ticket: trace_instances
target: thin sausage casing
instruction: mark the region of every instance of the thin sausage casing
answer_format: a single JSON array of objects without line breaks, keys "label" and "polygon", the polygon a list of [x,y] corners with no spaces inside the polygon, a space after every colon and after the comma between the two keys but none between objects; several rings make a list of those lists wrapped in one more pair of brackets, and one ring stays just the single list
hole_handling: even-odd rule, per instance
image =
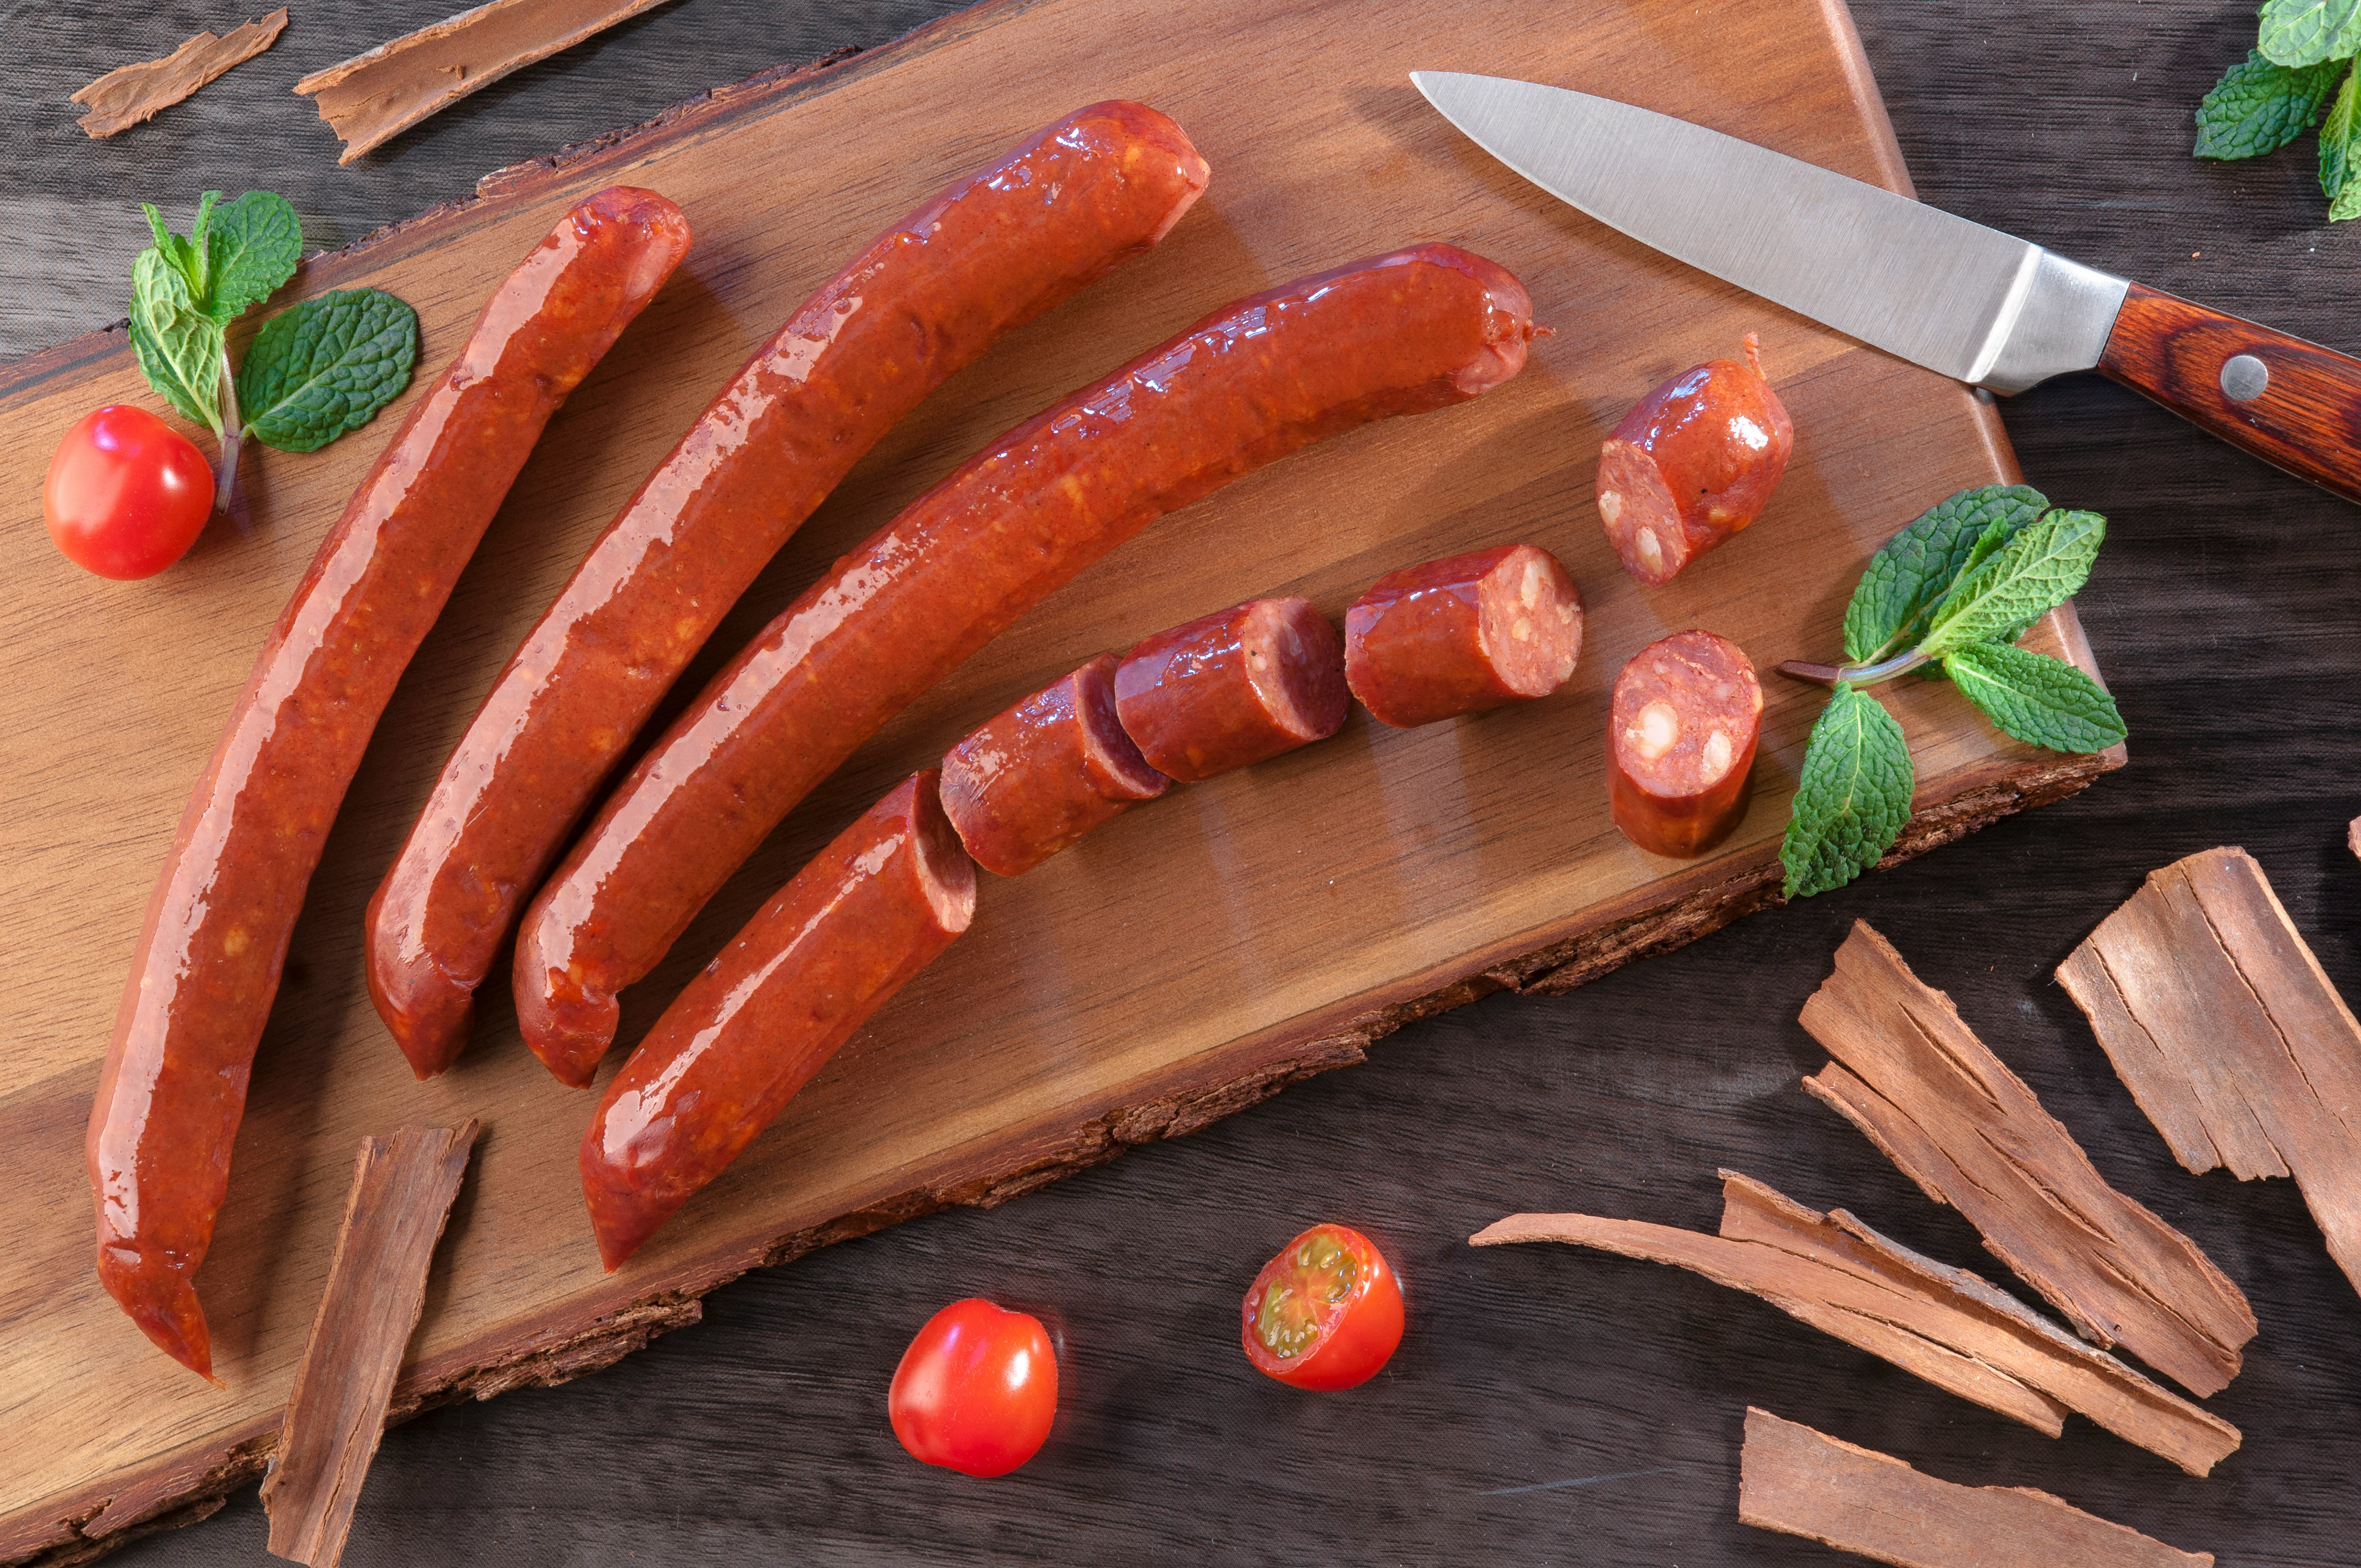
[{"label": "thin sausage casing", "polygon": [[1581,599],[1565,567],[1549,553],[1531,544],[1515,544],[1459,555],[1393,572],[1377,580],[1346,611],[1345,672],[1352,692],[1378,720],[1395,728],[1411,728],[1552,694],[1570,677],[1578,658],[1584,627]]},{"label": "thin sausage casing", "polygon": [[927,394],[1012,328],[1037,316],[1160,238],[1203,191],[1207,166],[1170,119],[1137,103],[1092,104],[1051,125],[883,234],[801,306],[743,367],[625,506],[510,662],[451,758],[368,911],[368,970],[372,999],[420,1078],[447,1069],[467,1042],[473,1000],[526,901],[608,772],[724,614],[851,466]]},{"label": "thin sausage casing", "polygon": [[149,904],[93,1109],[86,1151],[96,1212],[98,1276],[155,1343],[210,1378],[210,1332],[193,1287],[224,1194],[255,1051],[270,1009],[292,928],[333,819],[392,691],[549,418],[662,285],[688,249],[689,229],[677,206],[652,192],[615,186],[577,205],[488,301],[463,351],[412,411],[327,536],[266,644],[190,802]]},{"label": "thin sausage casing", "polygon": [[976,863],[1001,876],[1018,876],[1079,840],[1083,835],[1138,802],[1162,795],[1171,780],[1148,764],[1119,722],[1113,685],[1117,658],[1104,655],[1005,710],[957,743],[942,759],[940,793],[944,809]]},{"label": "thin sausage casing", "polygon": [[1751,662],[1737,645],[1711,632],[1690,630],[1657,641],[1632,657],[1618,675],[1611,698],[1609,735],[1609,771],[1611,818],[1632,842],[1654,853],[1675,857],[1697,856],[1719,843],[1742,819],[1750,798],[1752,765],[1757,751],[1763,696]]},{"label": "thin sausage casing", "polygon": [[787,812],[883,724],[1039,600],[1158,517],[1316,439],[1377,419],[1435,409],[1476,396],[1521,369],[1532,329],[1527,292],[1504,269],[1454,247],[1434,243],[1358,262],[1235,302],[998,439],[839,563],[727,665],[612,795],[524,916],[515,952],[516,1010],[527,1042],[563,1081],[585,1086],[616,1031],[617,992],[652,970],[702,906]]},{"label": "thin sausage casing", "polygon": [[1284,598],[1251,601],[1195,620],[1141,641],[1123,662],[1115,675],[1115,704],[1124,728],[1152,766],[1182,782],[1202,782],[1336,733],[1349,710],[1342,646],[1334,627],[1306,599]]},{"label": "thin sausage casing", "polygon": [[1795,441],[1789,418],[1761,369],[1758,336],[1751,333],[1743,339],[1743,360],[1722,359],[1695,367],[1655,389],[1625,417],[1602,448],[1597,477],[1597,504],[1602,524],[1630,575],[1647,587],[1663,586],[1694,559],[1751,524],[1763,510],[1786,466]]},{"label": "thin sausage casing", "polygon": [[856,1029],[969,926],[976,901],[975,871],[937,800],[938,775],[930,771],[907,780],[859,818],[763,906],[717,958],[682,992],[610,1084],[579,1146],[580,1178],[603,1261],[611,1271],[636,1251],[662,1223],[741,1153]]}]

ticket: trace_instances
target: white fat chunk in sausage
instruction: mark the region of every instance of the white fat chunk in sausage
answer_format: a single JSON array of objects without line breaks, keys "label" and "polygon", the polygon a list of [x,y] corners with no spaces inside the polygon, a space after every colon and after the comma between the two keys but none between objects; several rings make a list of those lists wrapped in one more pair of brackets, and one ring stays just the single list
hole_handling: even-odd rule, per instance
[{"label": "white fat chunk in sausage", "polygon": [[1526,609],[1531,610],[1538,607],[1543,590],[1543,574],[1538,561],[1527,560],[1520,590],[1520,599]]},{"label": "white fat chunk in sausage", "polygon": [[1597,498],[1597,504],[1604,523],[1611,528],[1619,521],[1623,503],[1619,491],[1601,491]]},{"label": "white fat chunk in sausage", "polygon": [[1643,761],[1653,762],[1664,756],[1680,740],[1681,727],[1679,715],[1671,703],[1657,699],[1645,705],[1635,717],[1635,721],[1625,732],[1626,739],[1636,754]]},{"label": "white fat chunk in sausage", "polygon": [[1711,785],[1726,775],[1733,760],[1733,746],[1729,735],[1718,728],[1710,733],[1700,751],[1701,773],[1697,783],[1700,788]]},{"label": "white fat chunk in sausage", "polygon": [[1729,428],[1733,437],[1754,451],[1763,451],[1771,445],[1771,438],[1768,433],[1751,417],[1741,415],[1730,420]]},{"label": "white fat chunk in sausage", "polygon": [[1653,529],[1642,527],[1638,532],[1635,541],[1635,550],[1645,569],[1653,573],[1661,568],[1664,559],[1663,548]]}]

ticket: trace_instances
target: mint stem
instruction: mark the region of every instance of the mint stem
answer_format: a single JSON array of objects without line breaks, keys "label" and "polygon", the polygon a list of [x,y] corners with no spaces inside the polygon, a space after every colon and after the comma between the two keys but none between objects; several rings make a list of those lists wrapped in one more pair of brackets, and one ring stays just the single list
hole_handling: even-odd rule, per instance
[{"label": "mint stem", "polygon": [[1916,649],[1876,663],[1848,665],[1828,665],[1801,661],[1785,661],[1776,666],[1780,674],[1809,683],[1832,686],[1841,682],[1859,686],[1887,681],[1933,662],[1938,655]]},{"label": "mint stem", "polygon": [[215,510],[227,513],[236,480],[242,433],[242,422],[238,407],[234,375],[225,342],[220,353],[218,373],[218,400],[222,414]]}]

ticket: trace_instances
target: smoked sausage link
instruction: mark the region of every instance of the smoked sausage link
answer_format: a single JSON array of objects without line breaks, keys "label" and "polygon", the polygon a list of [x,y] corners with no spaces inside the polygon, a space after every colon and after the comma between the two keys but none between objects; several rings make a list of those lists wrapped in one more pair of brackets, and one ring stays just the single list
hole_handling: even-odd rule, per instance
[{"label": "smoked sausage link", "polygon": [[1693,560],[1755,521],[1783,474],[1793,447],[1793,425],[1761,369],[1757,334],[1743,338],[1743,360],[1723,359],[1695,367],[1655,389],[1623,419],[1602,448],[1597,477],[1598,513],[1628,573],[1645,586],[1662,587]]},{"label": "smoked sausage link", "polygon": [[1711,632],[1690,630],[1659,641],[1634,656],[1618,675],[1612,693],[1609,735],[1610,809],[1614,823],[1633,843],[1653,853],[1675,857],[1696,857],[1722,841],[1744,816],[1749,799],[1752,765],[1757,750],[1763,697],[1752,663],[1737,645]]},{"label": "smoked sausage link", "polygon": [[368,976],[374,1003],[421,1079],[445,1069],[467,1043],[475,990],[485,981],[522,906],[612,766],[660,698],[768,561],[863,454],[932,389],[1013,327],[1032,319],[1160,238],[1205,189],[1208,166],[1170,118],[1135,103],[1095,104],[1054,123],[882,235],[801,306],[742,368],[624,507],[514,655],[452,756],[368,911]]},{"label": "smoked sausage link", "polygon": [[970,925],[976,896],[975,871],[937,800],[937,774],[929,770],[905,782],[852,824],[759,910],[721,953],[681,992],[611,1083],[580,1144],[578,1161],[584,1191],[603,1262],[610,1271],[633,1254],[669,1216],[746,1149],[856,1029]]},{"label": "smoked sausage link", "polygon": [[1411,728],[1551,694],[1570,678],[1579,654],[1583,627],[1582,604],[1572,579],[1554,555],[1531,544],[1516,544],[1464,554],[1397,571],[1380,578],[1350,607],[1345,617],[1345,673],[1353,695],[1380,721],[1395,728]]},{"label": "smoked sausage link", "polygon": [[1152,766],[1182,782],[1201,782],[1334,734],[1349,708],[1341,644],[1332,625],[1306,599],[1287,598],[1250,601],[1171,629],[1137,645],[1115,676],[1117,708],[1123,726]]},{"label": "smoked sausage link", "polygon": [[190,801],[147,911],[91,1117],[86,1152],[97,1217],[97,1273],[107,1289],[156,1343],[193,1370],[211,1378],[210,1337],[192,1279],[206,1254],[223,1196],[255,1052],[273,1000],[292,928],[327,834],[386,702],[548,420],[669,276],[689,247],[689,226],[674,203],[651,192],[618,186],[591,196],[566,215],[488,301],[463,350],[410,412],[324,541],[266,643]]},{"label": "smoked sausage link", "polygon": [[975,730],[945,754],[941,768],[941,804],[971,856],[987,870],[1003,876],[1017,876],[1079,840],[1084,834],[1137,802],[1160,795],[1171,780],[1148,764],[1119,723],[1114,693],[1115,654],[1104,654],[1056,684],[1021,701]]},{"label": "smoked sausage link", "polygon": [[789,810],[886,721],[1039,600],[1159,517],[1318,438],[1389,415],[1414,413],[1471,399],[1521,369],[1532,328],[1526,291],[1500,267],[1448,245],[1430,243],[1299,280],[1227,307],[994,442],[836,565],[733,659],[620,784],[525,915],[517,941],[514,970],[519,1023],[528,1043],[563,1081],[586,1086],[617,1027],[617,992],[652,970],[696,914]]}]

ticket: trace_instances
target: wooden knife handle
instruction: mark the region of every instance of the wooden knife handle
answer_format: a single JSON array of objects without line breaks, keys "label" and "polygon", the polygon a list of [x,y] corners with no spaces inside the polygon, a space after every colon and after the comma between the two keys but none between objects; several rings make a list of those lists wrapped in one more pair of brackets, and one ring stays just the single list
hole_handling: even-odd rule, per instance
[{"label": "wooden knife handle", "polygon": [[2361,502],[2361,360],[2133,282],[2117,317],[2097,368],[2216,435],[2275,466],[2345,498]]}]

